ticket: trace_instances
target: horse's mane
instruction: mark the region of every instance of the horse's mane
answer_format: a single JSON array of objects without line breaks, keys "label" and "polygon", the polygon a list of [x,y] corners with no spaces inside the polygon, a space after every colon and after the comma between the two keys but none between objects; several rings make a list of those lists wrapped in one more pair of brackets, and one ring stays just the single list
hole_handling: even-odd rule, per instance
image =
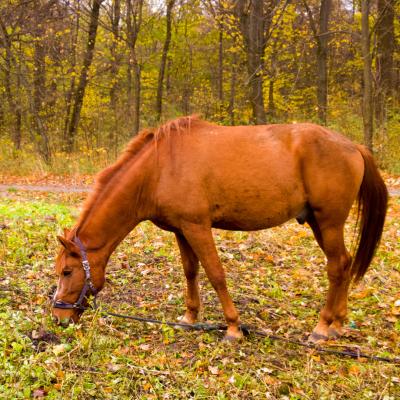
[{"label": "horse's mane", "polygon": [[96,177],[93,191],[85,202],[77,224],[78,228],[85,221],[93,206],[100,197],[103,191],[116,175],[127,168],[131,161],[138,155],[145,145],[153,140],[157,145],[157,142],[164,138],[169,139],[173,137],[172,132],[178,133],[185,132],[191,133],[191,126],[193,121],[201,121],[197,115],[193,115],[179,118],[169,121],[157,128],[151,129],[144,129],[128,143],[125,149],[115,163],[101,171]]}]

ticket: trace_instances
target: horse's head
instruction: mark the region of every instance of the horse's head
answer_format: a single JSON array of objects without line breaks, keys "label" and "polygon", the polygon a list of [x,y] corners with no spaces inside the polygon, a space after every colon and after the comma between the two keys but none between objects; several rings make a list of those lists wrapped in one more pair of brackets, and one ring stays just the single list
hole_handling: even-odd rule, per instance
[{"label": "horse's head", "polygon": [[63,236],[57,236],[62,246],[62,247],[56,259],[56,271],[58,278],[58,283],[57,290],[53,298],[53,315],[59,323],[65,326],[72,321],[77,323],[82,313],[88,307],[88,296],[97,294],[104,284],[104,266],[100,258],[93,253],[87,254],[84,246],[78,237],[67,238],[67,231]]}]

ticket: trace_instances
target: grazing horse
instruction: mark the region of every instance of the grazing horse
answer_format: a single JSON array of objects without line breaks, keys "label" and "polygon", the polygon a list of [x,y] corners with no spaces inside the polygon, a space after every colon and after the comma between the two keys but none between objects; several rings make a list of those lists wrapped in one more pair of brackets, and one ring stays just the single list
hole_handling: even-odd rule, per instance
[{"label": "grazing horse", "polygon": [[[227,324],[226,339],[241,338],[239,316],[228,292],[224,272],[212,237],[212,228],[249,231],[271,228],[296,217],[300,223],[308,222],[320,247],[326,255],[329,284],[326,303],[321,311],[319,321],[310,337],[313,342],[339,336],[343,333],[343,322],[346,316],[349,284],[362,278],[371,262],[381,237],[387,208],[388,192],[371,155],[367,149],[324,127],[308,123],[249,126],[219,126],[194,117],[182,117],[153,130],[143,131],[129,143],[125,151],[117,161],[99,174],[93,192],[88,199],[75,227],[58,238],[63,246],[57,257],[56,270],[59,280],[53,303],[53,315],[60,321],[78,320],[87,303],[87,296],[94,295],[104,286],[106,265],[112,252],[134,227],[142,221],[149,220],[162,229],[173,232],[176,236],[187,282],[186,311],[181,321],[190,324],[196,321],[200,306],[198,271],[200,261],[219,298]],[[344,244],[344,224],[357,198],[360,230],[355,256],[351,257]]]}]

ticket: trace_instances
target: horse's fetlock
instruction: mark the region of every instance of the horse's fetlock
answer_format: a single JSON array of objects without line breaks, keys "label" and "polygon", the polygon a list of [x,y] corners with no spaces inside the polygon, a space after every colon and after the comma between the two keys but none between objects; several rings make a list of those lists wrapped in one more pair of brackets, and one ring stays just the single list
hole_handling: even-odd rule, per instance
[{"label": "horse's fetlock", "polygon": [[334,317],[333,313],[329,310],[325,308],[323,309],[322,309],[320,313],[320,317],[324,320],[327,325],[331,324],[333,322],[334,318]]}]

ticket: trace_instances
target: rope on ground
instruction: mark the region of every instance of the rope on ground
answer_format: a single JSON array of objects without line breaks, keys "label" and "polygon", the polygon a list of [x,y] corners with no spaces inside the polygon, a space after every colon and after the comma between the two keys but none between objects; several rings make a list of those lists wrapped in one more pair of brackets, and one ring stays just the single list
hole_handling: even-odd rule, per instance
[{"label": "rope on ground", "polygon": [[[350,357],[354,359],[365,359],[390,363],[395,364],[400,364],[400,358],[398,357],[391,358],[367,354],[363,352],[358,348],[354,350],[343,350],[345,351],[331,349],[319,346],[318,345],[294,339],[289,339],[284,337],[271,334],[260,330],[250,325],[242,324],[240,327],[245,336],[252,335],[263,337],[275,341],[280,341],[307,348],[314,350],[319,353],[324,353],[333,355]],[[163,321],[155,319],[130,315],[126,315],[108,311],[101,311],[101,315],[133,320],[144,323],[149,323],[198,331],[223,331],[227,330],[227,326],[223,324],[212,324],[202,323],[188,324],[177,322]]]},{"label": "rope on ground", "polygon": [[[390,358],[363,353],[358,347],[354,350],[345,350],[343,351],[331,349],[323,347],[310,343],[275,335],[262,331],[251,325],[242,324],[240,328],[245,336],[251,335],[267,338],[273,341],[279,341],[307,348],[314,350],[319,353],[324,353],[339,356],[349,357],[355,359],[365,359],[390,363],[400,365],[400,358],[396,357]],[[152,318],[148,318],[131,315],[126,315],[113,312],[107,310],[101,311],[100,309],[100,315],[105,316],[110,316],[137,321],[138,322],[169,326],[175,328],[182,328],[187,330],[204,331],[223,331],[227,330],[227,326],[224,324],[212,324],[204,323],[188,324],[179,322],[163,321]],[[23,297],[27,297],[23,290],[16,287],[7,287],[0,285],[0,291],[13,293]]]}]

